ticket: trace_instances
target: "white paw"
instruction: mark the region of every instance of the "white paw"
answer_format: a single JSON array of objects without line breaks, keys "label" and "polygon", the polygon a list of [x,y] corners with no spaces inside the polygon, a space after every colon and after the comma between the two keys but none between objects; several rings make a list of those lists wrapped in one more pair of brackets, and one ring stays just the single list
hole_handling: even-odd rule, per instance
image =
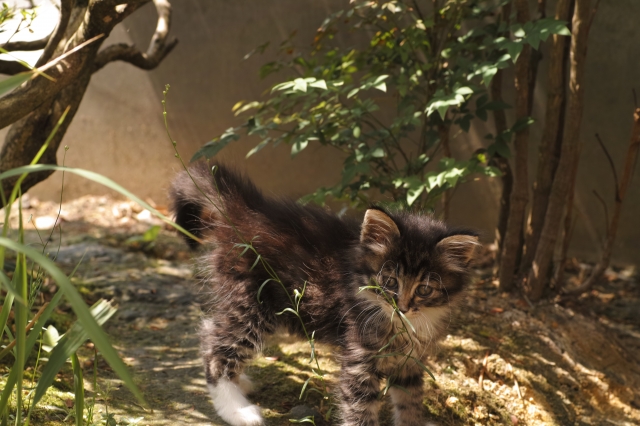
[{"label": "white paw", "polygon": [[242,373],[239,377],[239,381],[238,385],[243,394],[246,395],[253,393],[254,389],[254,385],[251,380],[247,375],[243,374]]},{"label": "white paw", "polygon": [[208,385],[213,404],[218,415],[225,421],[233,426],[260,426],[264,424],[259,407],[250,403],[244,396],[240,386],[226,379],[220,379],[216,385]]},{"label": "white paw", "polygon": [[242,408],[238,410],[238,418],[240,418],[242,422],[236,424],[240,425],[251,426],[258,426],[263,425],[263,421],[259,407],[255,405],[251,405]]}]

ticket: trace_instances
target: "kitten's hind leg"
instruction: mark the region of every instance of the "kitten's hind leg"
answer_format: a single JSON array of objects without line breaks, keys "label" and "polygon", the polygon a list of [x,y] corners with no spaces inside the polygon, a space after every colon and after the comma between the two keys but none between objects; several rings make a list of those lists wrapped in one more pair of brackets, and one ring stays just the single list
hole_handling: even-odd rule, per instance
[{"label": "kitten's hind leg", "polygon": [[218,415],[225,421],[233,426],[260,426],[264,424],[259,407],[251,403],[245,396],[248,390],[249,379],[242,373],[244,364],[254,356],[258,348],[260,332],[250,329],[244,322],[236,321],[227,313],[224,317],[218,316],[204,320],[201,329],[202,354],[205,366],[205,374],[212,401]]}]

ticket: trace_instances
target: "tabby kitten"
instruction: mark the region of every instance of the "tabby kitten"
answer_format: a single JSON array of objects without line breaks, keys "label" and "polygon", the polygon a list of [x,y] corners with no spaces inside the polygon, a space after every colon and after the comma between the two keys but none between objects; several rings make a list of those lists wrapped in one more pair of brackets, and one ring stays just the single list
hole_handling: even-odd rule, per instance
[{"label": "tabby kitten", "polygon": [[[233,426],[263,425],[260,409],[245,398],[250,382],[242,373],[245,364],[260,351],[265,337],[283,325],[292,333],[302,334],[300,320],[291,314],[275,315],[291,305],[280,284],[270,282],[263,287],[258,301],[258,290],[270,276],[252,253],[236,246],[244,237],[271,266],[291,295],[306,282],[306,291],[300,305],[301,318],[309,331],[315,331],[316,340],[340,346],[342,367],[339,380],[340,424],[346,426],[378,426],[381,384],[388,379],[398,386],[389,388],[395,411],[395,424],[399,426],[423,426],[423,371],[418,362],[403,356],[380,357],[380,349],[392,341],[383,353],[410,353],[417,361],[424,361],[429,347],[441,336],[449,323],[452,306],[460,301],[469,277],[469,264],[478,242],[476,234],[467,230],[453,229],[427,216],[388,212],[378,206],[367,210],[362,223],[333,215],[320,208],[264,195],[247,179],[229,168],[217,166],[214,174],[205,163],[199,163],[182,173],[174,181],[171,195],[176,222],[207,243],[200,260],[205,291],[205,317],[200,328],[201,348],[207,382],[213,403],[220,417]],[[407,327],[396,309],[410,322],[412,329],[391,339],[396,334]],[[189,239],[188,244],[193,247],[199,243]],[[234,223],[232,227],[221,212]]]}]

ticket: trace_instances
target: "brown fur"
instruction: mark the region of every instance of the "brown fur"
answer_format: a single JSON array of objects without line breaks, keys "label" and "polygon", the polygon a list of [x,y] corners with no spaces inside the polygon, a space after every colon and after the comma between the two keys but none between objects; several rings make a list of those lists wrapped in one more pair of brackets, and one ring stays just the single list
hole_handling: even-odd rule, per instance
[{"label": "brown fur", "polygon": [[[291,295],[306,283],[306,291],[300,306],[300,315],[308,331],[315,331],[315,339],[341,347],[340,416],[342,425],[378,425],[379,392],[384,381],[392,380],[396,387],[389,390],[395,406],[396,426],[422,425],[423,372],[418,363],[403,356],[379,357],[379,351],[403,326],[392,305],[385,300],[392,299],[416,330],[397,336],[386,352],[408,353],[423,362],[428,350],[442,334],[450,320],[451,306],[460,301],[468,279],[468,265],[477,242],[476,234],[467,230],[453,229],[427,216],[388,212],[378,208],[368,210],[362,223],[335,216],[318,207],[301,205],[289,200],[266,197],[247,179],[225,167],[218,166],[214,179],[209,168],[200,162],[189,169],[199,189],[185,172],[180,174],[173,184],[172,198],[176,222],[206,241],[206,248],[200,260],[206,306],[206,317],[201,328],[202,352],[208,384],[215,386],[222,378],[237,382],[244,365],[261,347],[264,338],[283,325],[292,333],[302,334],[299,320],[292,314],[275,315],[291,305],[285,290]],[[241,256],[243,239],[250,242],[277,275],[285,288],[273,281],[267,282],[257,300],[259,287],[271,277],[260,262],[250,249]],[[379,283],[380,289],[359,290],[372,283]]]}]

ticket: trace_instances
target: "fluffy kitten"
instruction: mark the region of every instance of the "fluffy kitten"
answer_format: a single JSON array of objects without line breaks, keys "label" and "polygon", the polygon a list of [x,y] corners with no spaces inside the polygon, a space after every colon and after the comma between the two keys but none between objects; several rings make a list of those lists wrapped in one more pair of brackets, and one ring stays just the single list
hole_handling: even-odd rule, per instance
[{"label": "fluffy kitten", "polygon": [[[309,332],[314,331],[317,340],[341,347],[341,373],[339,381],[340,424],[346,426],[377,426],[381,386],[386,379],[398,386],[389,388],[395,411],[395,424],[399,426],[423,426],[423,371],[418,362],[403,356],[380,357],[379,349],[393,341],[383,353],[408,353],[420,362],[425,360],[427,350],[441,335],[449,323],[452,305],[460,301],[469,276],[469,263],[478,244],[476,234],[467,230],[453,229],[427,216],[388,212],[378,207],[367,210],[362,223],[333,215],[318,207],[300,205],[293,201],[265,196],[245,177],[225,167],[218,166],[215,173],[203,162],[189,168],[199,190],[185,171],[173,183],[172,198],[176,222],[208,243],[201,260],[206,294],[210,296],[200,332],[206,378],[214,405],[221,418],[235,426],[263,425],[260,409],[246,399],[247,378],[242,374],[244,365],[260,350],[264,338],[281,325],[302,336],[300,321],[292,314],[275,315],[291,305],[282,287],[276,281],[265,284],[257,301],[259,288],[270,276],[262,265],[251,251],[242,253],[240,233],[271,266],[291,295],[306,282],[306,291],[300,305],[300,315]],[[391,340],[403,328],[402,317],[394,312],[393,302],[413,328]],[[215,203],[232,222],[232,226],[211,202]],[[381,288],[360,290],[372,284]],[[198,243],[188,240],[192,248]]]}]

